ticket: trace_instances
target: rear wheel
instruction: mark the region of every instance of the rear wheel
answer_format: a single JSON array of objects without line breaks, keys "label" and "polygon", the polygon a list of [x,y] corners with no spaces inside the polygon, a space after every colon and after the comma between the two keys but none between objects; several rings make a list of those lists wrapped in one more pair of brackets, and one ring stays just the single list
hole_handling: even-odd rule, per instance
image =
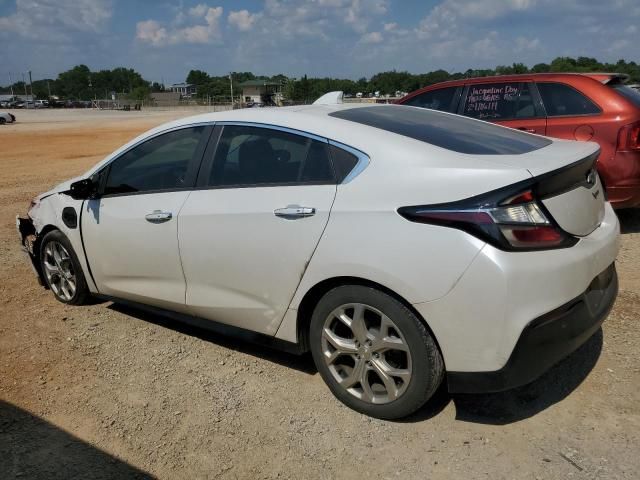
[{"label": "rear wheel", "polygon": [[395,298],[377,289],[358,285],[339,286],[330,291],[320,300],[313,314],[310,327],[310,337],[311,349],[315,364],[324,380],[336,397],[346,405],[364,414],[383,419],[394,419],[406,416],[416,411],[433,395],[443,378],[444,364],[436,343],[422,322],[402,303]]},{"label": "rear wheel", "polygon": [[0,125],[2,125],[6,123],[6,119],[4,117],[0,117]]},{"label": "rear wheel", "polygon": [[41,244],[40,255],[41,267],[48,285],[57,300],[63,303],[75,305],[84,304],[90,295],[84,276],[76,255],[68,239],[62,232],[55,230],[45,235]]}]

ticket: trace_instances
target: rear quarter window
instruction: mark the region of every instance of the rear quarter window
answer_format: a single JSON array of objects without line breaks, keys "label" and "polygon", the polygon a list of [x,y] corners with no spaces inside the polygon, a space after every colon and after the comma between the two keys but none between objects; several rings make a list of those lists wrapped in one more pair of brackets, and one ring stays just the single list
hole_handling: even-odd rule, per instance
[{"label": "rear quarter window", "polygon": [[330,116],[366,125],[404,136],[459,153],[481,155],[493,155],[524,154],[544,147],[552,143],[549,139],[502,127],[485,122],[481,122],[457,115],[453,115],[427,109],[410,108],[400,105],[383,105],[377,106],[353,108],[332,112]]},{"label": "rear quarter window", "polygon": [[636,106],[640,108],[640,91],[625,85],[618,84],[611,87]]},{"label": "rear quarter window", "polygon": [[548,117],[583,115],[595,115],[601,113],[600,108],[591,100],[587,96],[570,86],[565,84],[554,82],[545,82],[541,83],[536,83]]}]

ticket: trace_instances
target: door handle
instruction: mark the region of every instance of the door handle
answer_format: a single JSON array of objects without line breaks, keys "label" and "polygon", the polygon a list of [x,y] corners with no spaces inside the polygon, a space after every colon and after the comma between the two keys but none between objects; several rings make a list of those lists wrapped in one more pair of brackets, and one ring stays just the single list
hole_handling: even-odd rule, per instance
[{"label": "door handle", "polygon": [[518,130],[524,131],[530,133],[536,133],[536,130],[532,128],[523,127],[519,127]]},{"label": "door handle", "polygon": [[153,223],[163,223],[168,221],[172,219],[172,212],[164,212],[160,210],[154,210],[153,212],[146,215],[145,218],[148,222]]},{"label": "door handle", "polygon": [[297,205],[290,205],[286,207],[274,210],[275,216],[286,219],[293,220],[301,218],[309,217],[315,215],[317,209],[309,207],[304,207]]}]

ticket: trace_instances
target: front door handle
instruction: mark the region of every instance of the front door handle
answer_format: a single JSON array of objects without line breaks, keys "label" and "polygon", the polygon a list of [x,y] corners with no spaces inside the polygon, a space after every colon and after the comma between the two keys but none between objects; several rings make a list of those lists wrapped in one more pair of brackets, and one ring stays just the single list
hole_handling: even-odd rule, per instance
[{"label": "front door handle", "polygon": [[172,212],[164,212],[160,210],[154,210],[153,212],[146,215],[145,218],[148,222],[153,223],[163,223],[168,221],[172,219]]},{"label": "front door handle", "polygon": [[524,131],[530,133],[536,133],[536,130],[532,128],[523,127],[519,127],[518,130]]},{"label": "front door handle", "polygon": [[289,205],[288,207],[281,208],[274,210],[275,216],[282,218],[291,220],[313,216],[316,212],[315,208],[308,207],[304,207],[297,205]]}]

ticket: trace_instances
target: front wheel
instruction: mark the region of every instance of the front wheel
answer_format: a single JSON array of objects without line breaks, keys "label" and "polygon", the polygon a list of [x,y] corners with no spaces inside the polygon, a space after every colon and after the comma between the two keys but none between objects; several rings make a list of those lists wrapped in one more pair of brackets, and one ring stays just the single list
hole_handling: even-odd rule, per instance
[{"label": "front wheel", "polygon": [[45,235],[41,244],[40,255],[41,267],[48,285],[57,300],[63,303],[74,305],[85,304],[90,295],[83,272],[76,255],[68,239],[62,232],[55,230]]},{"label": "front wheel", "polygon": [[383,419],[395,419],[407,416],[419,409],[435,392],[442,381],[444,373],[444,363],[435,341],[425,326],[416,315],[397,299],[377,289],[359,285],[347,285],[334,288],[322,297],[314,311],[310,326],[310,347],[318,371],[333,393],[341,402],[353,409],[370,416]]}]

